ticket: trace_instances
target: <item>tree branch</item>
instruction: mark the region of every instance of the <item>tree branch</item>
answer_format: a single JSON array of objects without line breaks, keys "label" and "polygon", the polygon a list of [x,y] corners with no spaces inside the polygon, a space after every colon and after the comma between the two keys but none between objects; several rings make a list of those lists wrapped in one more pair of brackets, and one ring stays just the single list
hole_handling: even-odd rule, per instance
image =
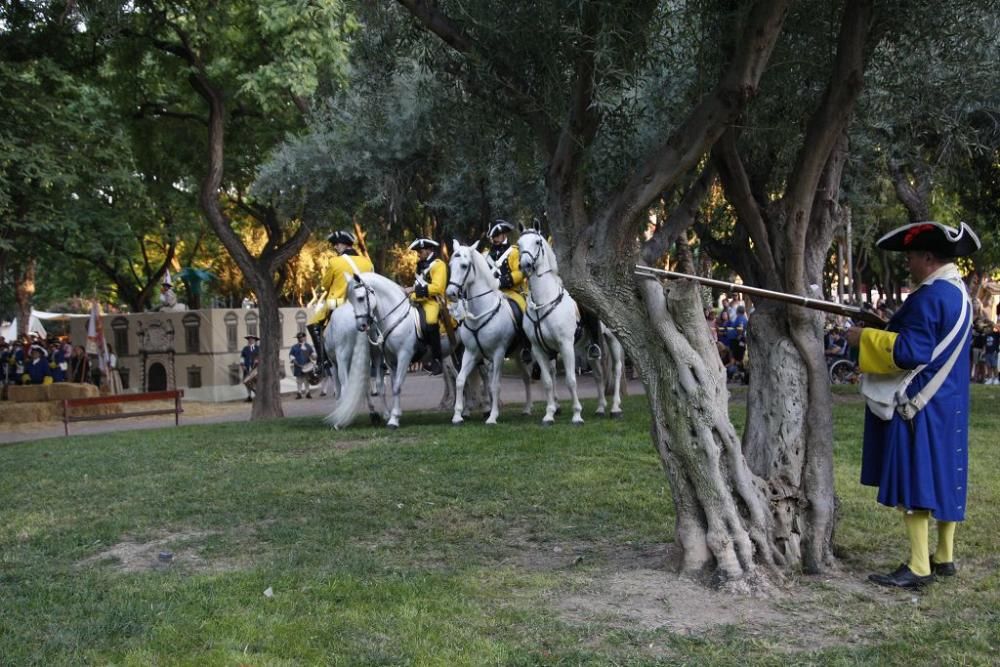
[{"label": "tree branch", "polygon": [[555,131],[542,112],[541,107],[529,87],[513,72],[507,67],[502,58],[491,58],[476,42],[445,15],[430,0],[397,0],[426,30],[436,36],[471,63],[486,66],[497,74],[499,81],[511,96],[514,108],[525,118],[535,131],[547,152],[552,153],[555,149],[554,139]]},{"label": "tree branch", "polygon": [[790,0],[760,0],[754,4],[734,56],[715,89],[700,102],[667,140],[648,155],[619,193],[599,216],[611,224],[621,220],[628,228],[628,236],[634,235],[638,214],[649,206],[669,184],[694,165],[721,134],[727,125],[737,117],[755,93],[761,75],[783,25]]},{"label": "tree branch", "polygon": [[718,165],[720,178],[727,199],[734,208],[738,219],[746,228],[753,245],[753,250],[757,255],[765,280],[764,286],[773,289],[781,289],[780,276],[777,269],[771,245],[771,241],[760,205],[753,195],[750,182],[738,151],[735,131],[731,126],[724,133],[713,149],[713,160]]},{"label": "tree branch", "polygon": [[784,201],[787,207],[786,214],[791,222],[787,226],[788,257],[784,267],[787,290],[795,293],[804,293],[805,243],[811,209],[817,186],[832,150],[846,127],[863,84],[866,48],[873,24],[874,0],[848,0],[844,10],[832,74],[819,106],[810,119],[800,153],[792,170]]},{"label": "tree branch", "polygon": [[666,220],[642,246],[641,255],[645,264],[650,265],[656,265],[663,256],[680,236],[694,223],[697,213],[705,197],[716,180],[716,170],[712,161],[708,161],[705,165],[695,183],[687,190],[678,206],[671,211]]}]

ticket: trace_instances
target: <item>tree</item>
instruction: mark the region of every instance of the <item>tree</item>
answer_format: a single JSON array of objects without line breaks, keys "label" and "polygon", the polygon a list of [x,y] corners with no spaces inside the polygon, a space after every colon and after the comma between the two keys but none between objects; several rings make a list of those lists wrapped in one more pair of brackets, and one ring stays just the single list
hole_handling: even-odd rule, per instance
[{"label": "tree", "polygon": [[[309,238],[311,228],[307,219],[283,217],[272,203],[248,195],[256,166],[287,131],[300,128],[321,73],[330,81],[343,64],[342,39],[352,24],[336,0],[322,0],[304,5],[291,1],[206,3],[146,1],[128,4],[97,2],[83,7],[98,32],[119,47],[120,53],[140,58],[156,87],[145,91],[161,93],[137,101],[135,107],[159,118],[193,120],[207,130],[200,138],[207,155],[197,189],[197,201],[207,222],[241,271],[260,308],[261,357],[257,396],[251,419],[281,416],[278,357],[280,348],[279,295],[287,264]],[[267,238],[256,256],[236,228],[241,217],[261,226]]]},{"label": "tree", "polygon": [[708,572],[718,581],[734,587],[747,586],[763,573],[759,566],[788,565],[784,551],[774,541],[769,503],[746,463],[727,411],[727,393],[718,354],[706,333],[700,298],[694,286],[665,290],[657,282],[634,279],[635,243],[646,225],[643,215],[667,187],[678,183],[744,109],[754,94],[787,12],[786,2],[752,3],[746,11],[725,15],[724,32],[737,34],[729,62],[711,61],[722,70],[711,87],[691,89],[687,108],[669,130],[659,129],[647,150],[624,171],[618,186],[601,191],[588,180],[597,138],[611,107],[625,108],[636,98],[628,93],[655,79],[645,76],[664,63],[646,61],[647,48],[695,26],[706,27],[696,9],[677,8],[656,3],[547,3],[543,8],[487,3],[473,16],[470,6],[399,0],[416,21],[450,48],[449,53],[430,52],[462,73],[467,88],[499,101],[497,108],[528,126],[545,161],[546,215],[555,240],[563,279],[576,297],[607,321],[637,364],[653,414],[651,432],[669,478],[677,515],[676,536],[683,552],[681,570],[690,573]]},{"label": "tree", "polygon": [[[713,160],[738,222],[734,233],[724,244],[713,240],[710,229],[700,227],[700,236],[714,257],[722,258],[751,285],[798,294],[810,294],[811,287],[823,285],[830,245],[844,213],[839,197],[841,176],[846,163],[848,123],[862,87],[866,55],[872,50],[873,8],[872,2],[848,0],[841,16],[826,23],[801,14],[786,23],[783,47],[814,53],[833,53],[830,63],[819,57],[764,78],[764,99],[756,100],[747,115],[750,147],[741,147],[736,128],[728,128],[713,150]],[[756,303],[753,318],[753,368],[743,449],[751,469],[763,484],[774,520],[773,543],[781,549],[781,562],[800,563],[806,572],[820,572],[833,562],[832,538],[835,518],[833,483],[832,398],[823,349],[823,318],[818,313],[764,299]],[[816,104],[812,90],[790,95],[796,81],[816,80],[829,79]],[[803,123],[771,129],[811,108]],[[782,159],[781,152],[799,141],[799,149],[790,159]],[[836,36],[832,50],[827,43],[831,33]],[[782,83],[768,80],[787,76]],[[758,124],[768,130],[754,131]]]}]

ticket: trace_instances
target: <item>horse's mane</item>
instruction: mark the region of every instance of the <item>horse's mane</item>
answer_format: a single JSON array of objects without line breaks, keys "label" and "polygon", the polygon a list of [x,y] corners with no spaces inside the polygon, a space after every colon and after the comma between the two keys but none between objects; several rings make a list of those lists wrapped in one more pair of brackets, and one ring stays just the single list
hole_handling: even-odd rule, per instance
[{"label": "horse's mane", "polygon": [[362,280],[374,289],[387,289],[391,290],[401,298],[404,296],[404,290],[397,283],[386,277],[374,272],[367,272],[360,275]]},{"label": "horse's mane", "polygon": [[499,289],[499,280],[494,276],[492,267],[491,269],[485,255],[477,250],[474,246],[466,246],[463,250],[467,250],[472,257],[472,261],[475,265],[477,273],[483,276],[489,286],[493,289]]},{"label": "horse's mane", "polygon": [[556,256],[551,246],[547,240],[543,235],[539,234],[542,243],[553,273],[559,276],[559,271]]}]

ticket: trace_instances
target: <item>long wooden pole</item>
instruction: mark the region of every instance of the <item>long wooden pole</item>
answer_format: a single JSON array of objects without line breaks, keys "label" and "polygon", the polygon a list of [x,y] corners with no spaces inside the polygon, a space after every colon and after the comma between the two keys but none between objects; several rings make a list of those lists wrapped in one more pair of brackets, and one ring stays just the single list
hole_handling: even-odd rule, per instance
[{"label": "long wooden pole", "polygon": [[692,280],[704,285],[722,288],[732,292],[739,292],[762,298],[785,302],[816,310],[847,316],[853,319],[863,321],[868,324],[882,328],[886,326],[887,322],[874,312],[857,307],[775,291],[686,274],[658,269],[652,267],[636,264],[635,273],[640,276],[681,280]]}]

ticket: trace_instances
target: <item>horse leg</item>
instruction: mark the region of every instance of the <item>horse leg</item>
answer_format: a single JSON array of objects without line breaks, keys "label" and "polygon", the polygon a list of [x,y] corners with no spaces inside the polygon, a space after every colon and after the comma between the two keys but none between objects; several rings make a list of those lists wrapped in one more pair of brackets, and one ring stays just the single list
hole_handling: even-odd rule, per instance
[{"label": "horse leg", "polygon": [[411,359],[412,354],[403,354],[398,357],[392,384],[392,390],[393,396],[392,407],[387,424],[389,428],[395,429],[399,427],[399,422],[402,413],[401,408],[401,393]]},{"label": "horse leg", "polygon": [[593,378],[597,387],[597,404],[595,414],[603,416],[607,408],[607,400],[605,396],[607,379],[604,361],[607,355],[606,347],[602,345],[602,358],[597,360],[593,360],[591,367]]},{"label": "horse leg", "polygon": [[609,343],[609,348],[612,361],[612,370],[613,385],[612,402],[610,416],[616,419],[622,417],[621,396],[622,384],[622,380],[624,376],[624,351],[620,343],[616,339],[612,338]]},{"label": "horse leg", "polygon": [[577,383],[575,357],[575,348],[572,336],[562,340],[560,346],[566,378],[566,382],[570,395],[573,413],[570,421],[574,424],[583,424],[582,411],[582,406],[579,400],[577,389]]},{"label": "horse leg", "polygon": [[525,364],[518,354],[515,358],[515,362],[520,372],[525,390],[525,403],[521,413],[525,415],[530,415],[532,411],[532,399],[531,384],[530,369],[529,365]]},{"label": "horse leg", "polygon": [[443,370],[442,375],[444,386],[444,392],[438,407],[439,410],[445,410],[454,405],[455,397],[456,375],[454,364],[449,356],[445,356],[442,361]]},{"label": "horse leg", "polygon": [[554,417],[558,406],[555,397],[553,374],[550,370],[550,362],[547,355],[541,347],[533,344],[532,348],[532,352],[536,362],[539,366],[541,378],[546,391],[547,400],[546,411],[542,421],[543,425],[550,425],[554,423]]},{"label": "horse leg", "polygon": [[479,362],[479,355],[473,352],[468,345],[464,349],[461,367],[455,381],[455,399],[452,423],[457,425],[463,422],[463,413],[465,409],[465,387],[467,379],[476,366]]},{"label": "horse leg", "polygon": [[497,423],[500,407],[500,393],[502,369],[505,350],[503,346],[498,346],[493,355],[492,364],[490,371],[491,410],[485,423],[492,425]]}]

